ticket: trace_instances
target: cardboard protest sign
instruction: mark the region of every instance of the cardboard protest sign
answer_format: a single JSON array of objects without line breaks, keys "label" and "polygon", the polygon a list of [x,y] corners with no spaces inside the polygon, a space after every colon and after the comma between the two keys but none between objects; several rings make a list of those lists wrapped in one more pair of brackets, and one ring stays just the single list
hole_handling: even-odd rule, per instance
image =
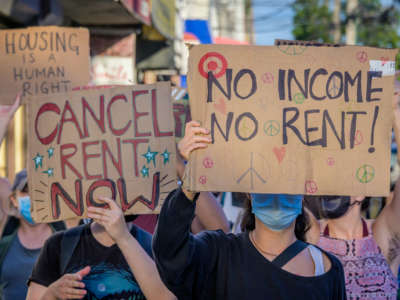
[{"label": "cardboard protest sign", "polygon": [[189,102],[187,95],[187,90],[184,88],[174,87],[171,94],[173,101],[173,109],[175,124],[175,137],[177,142],[184,137],[186,123],[191,121]]},{"label": "cardboard protest sign", "polygon": [[352,46],[340,47],[309,47],[282,44],[278,46],[261,47],[254,46],[206,45],[193,46],[190,51],[188,82],[190,105],[192,117],[210,130],[213,142],[207,149],[194,151],[186,171],[185,187],[195,191],[218,191],[334,195],[386,195],[389,190],[389,174],[393,84],[395,50]]},{"label": "cardboard protest sign", "polygon": [[87,206],[103,206],[95,198],[101,195],[115,199],[126,214],[147,214],[158,213],[163,200],[176,185],[176,171],[175,162],[176,156],[173,118],[169,83],[158,83],[151,85],[143,85],[97,89],[84,89],[62,94],[31,99],[27,102],[30,132],[28,136],[29,155],[28,160],[29,183],[33,208],[33,217],[36,222],[50,222],[56,220],[85,217]]},{"label": "cardboard protest sign", "polygon": [[85,85],[89,82],[90,78],[89,71],[89,33],[87,29],[81,28],[71,28],[51,26],[47,27],[31,27],[26,29],[8,30],[0,30],[0,63],[2,67],[2,71],[0,75],[0,88],[2,92],[2,96],[0,100],[0,104],[12,104],[17,93],[21,91],[23,99],[25,96],[44,95],[69,91],[71,87]]}]

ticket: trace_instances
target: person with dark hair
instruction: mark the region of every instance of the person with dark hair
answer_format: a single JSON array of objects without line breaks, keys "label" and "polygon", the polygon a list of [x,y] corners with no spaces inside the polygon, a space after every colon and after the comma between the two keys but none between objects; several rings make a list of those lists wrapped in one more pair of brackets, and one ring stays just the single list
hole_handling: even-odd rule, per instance
[{"label": "person with dark hair", "polygon": [[[198,195],[183,188],[179,188],[169,194],[162,208],[153,242],[153,251],[156,264],[163,282],[179,299],[293,299],[333,299],[337,300],[346,299],[343,270],[339,261],[331,255],[298,239],[303,238],[306,227],[302,213],[302,196],[281,194],[252,194],[244,226],[245,232],[237,235],[224,233],[220,231],[206,231],[196,235],[190,233],[191,221],[194,215]],[[199,122],[191,121],[186,126],[185,136],[179,143],[180,154],[187,160],[191,152],[206,147],[210,143],[209,130],[200,127]],[[303,220],[299,223],[295,235],[296,219]]]},{"label": "person with dark hair", "polygon": [[21,170],[16,176],[9,197],[9,207],[7,210],[8,216],[0,243],[0,283],[2,290],[1,292],[3,300],[14,300],[25,299],[27,291],[26,283],[37,259],[41,249],[47,239],[51,236],[52,232],[58,229],[56,225],[48,224],[37,224],[32,220],[30,208],[31,202],[29,195],[28,180],[26,170]]},{"label": "person with dark hair", "polygon": [[[399,224],[400,212],[400,181],[397,181],[393,198],[383,209],[375,220],[365,220],[361,214],[362,206],[365,205],[365,197],[359,196],[320,196],[310,197],[312,201],[319,201],[322,219],[318,221],[310,214],[311,228],[307,235],[307,240],[338,257],[342,263],[345,270],[347,298],[352,299],[376,299],[395,300],[397,296],[398,283],[397,278],[400,262],[400,228]],[[400,113],[397,103],[397,95],[393,100],[395,116],[394,129],[397,143],[399,143]]]},{"label": "person with dark hair", "polygon": [[108,209],[88,207],[88,217],[93,218],[94,222],[76,227],[53,235],[46,243],[41,252],[28,283],[29,287],[26,300],[87,299],[85,300],[100,299],[121,300],[125,299],[172,300],[177,298],[162,283],[153,260],[151,250],[151,235],[133,224],[130,230],[127,226],[127,222],[132,222],[135,216],[124,216],[122,211],[114,201],[106,198],[100,198],[95,201],[102,201],[108,204]]}]

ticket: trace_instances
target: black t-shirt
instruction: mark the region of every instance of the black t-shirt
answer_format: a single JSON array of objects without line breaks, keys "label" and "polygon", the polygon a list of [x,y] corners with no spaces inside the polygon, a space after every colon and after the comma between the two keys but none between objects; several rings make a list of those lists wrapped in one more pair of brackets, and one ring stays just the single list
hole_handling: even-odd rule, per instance
[{"label": "black t-shirt", "polygon": [[[114,300],[131,299],[140,300],[145,298],[130,269],[122,253],[116,244],[110,247],[102,246],[93,236],[90,229],[90,223],[83,228],[80,239],[66,268],[66,273],[74,273],[88,266],[92,267],[90,273],[83,278],[87,292],[84,300]],[[43,248],[29,280],[44,286],[48,286],[60,278],[64,274],[60,274],[60,263],[61,243],[64,232],[58,232],[48,239]],[[133,234],[145,251],[151,256],[151,235],[143,231],[137,227],[134,227]],[[137,234],[139,230],[142,234]]]},{"label": "black t-shirt", "polygon": [[266,259],[253,245],[249,239],[248,233],[243,233],[238,235],[226,234],[221,231],[214,231],[204,232],[197,235],[190,234],[190,224],[194,214],[195,204],[187,199],[181,191],[177,190],[169,195],[164,203],[159,217],[157,229],[153,241],[153,248],[155,259],[161,278],[171,292],[175,294],[179,300],[188,299],[218,299],[241,300],[245,299],[260,300],[268,299],[281,300],[342,300],[346,298],[343,268],[337,258],[326,253],[330,259],[332,266],[330,270],[321,276],[306,277],[295,275],[280,268]]}]

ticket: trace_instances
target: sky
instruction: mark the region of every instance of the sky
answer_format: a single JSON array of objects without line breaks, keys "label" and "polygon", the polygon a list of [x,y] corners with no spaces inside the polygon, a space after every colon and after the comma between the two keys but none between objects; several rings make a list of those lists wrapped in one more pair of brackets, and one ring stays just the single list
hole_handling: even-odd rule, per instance
[{"label": "sky", "polygon": [[[293,39],[292,31],[293,27],[293,12],[291,5],[295,0],[252,0],[253,4],[254,24],[256,44],[261,45],[273,45],[276,38],[285,39]],[[382,5],[387,6],[392,4],[393,0],[381,0]]]}]

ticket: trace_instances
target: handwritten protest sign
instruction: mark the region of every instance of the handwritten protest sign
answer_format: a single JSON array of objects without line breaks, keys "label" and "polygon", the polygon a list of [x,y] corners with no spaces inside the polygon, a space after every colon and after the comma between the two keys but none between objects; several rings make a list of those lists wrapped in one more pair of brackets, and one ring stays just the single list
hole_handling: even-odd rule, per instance
[{"label": "handwritten protest sign", "polygon": [[185,130],[186,123],[191,120],[189,101],[187,97],[187,90],[184,88],[174,87],[171,94],[173,101],[173,109],[175,124],[175,137],[177,142],[183,138]]},{"label": "handwritten protest sign", "polygon": [[71,28],[51,26],[49,27],[33,27],[25,29],[9,30],[0,30],[0,63],[2,67],[2,71],[0,77],[0,88],[2,92],[2,96],[0,100],[0,104],[12,104],[17,93],[21,92],[23,97],[37,95],[44,95],[69,91],[74,86],[86,85],[89,81],[89,33],[87,29],[81,28]]},{"label": "handwritten protest sign", "polygon": [[389,190],[389,170],[392,115],[391,104],[393,93],[395,50],[361,47],[309,47],[282,44],[278,46],[261,47],[253,46],[203,45],[192,47],[190,51],[188,82],[190,104],[192,119],[200,121],[203,126],[210,129],[213,144],[206,149],[195,151],[190,160],[186,173],[185,187],[195,191],[230,191],[311,194],[369,195],[373,196],[386,195]]},{"label": "handwritten protest sign", "polygon": [[143,85],[87,90],[80,90],[53,96],[47,96],[28,101],[28,112],[30,133],[28,137],[29,154],[28,163],[29,184],[32,198],[34,220],[38,222],[50,222],[56,220],[85,217],[87,206],[103,206],[95,198],[100,195],[110,197],[116,200],[126,214],[138,214],[157,213],[165,197],[176,185],[174,125],[169,83],[160,83],[152,85]]}]

